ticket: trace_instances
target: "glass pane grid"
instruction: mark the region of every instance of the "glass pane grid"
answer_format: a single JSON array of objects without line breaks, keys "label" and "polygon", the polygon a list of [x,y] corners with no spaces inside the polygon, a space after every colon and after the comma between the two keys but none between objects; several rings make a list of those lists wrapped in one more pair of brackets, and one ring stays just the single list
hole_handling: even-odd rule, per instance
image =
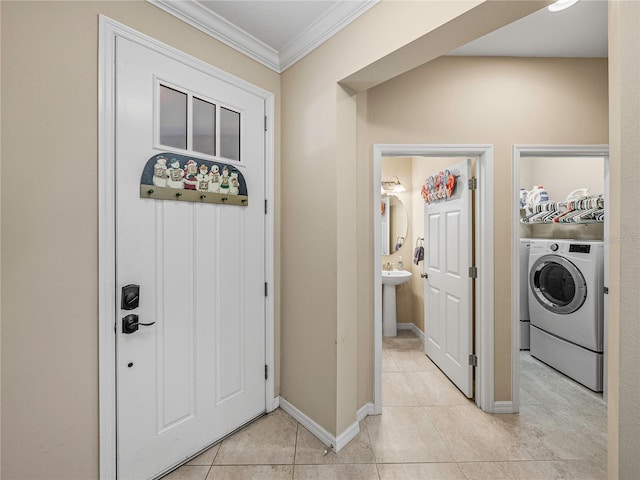
[{"label": "glass pane grid", "polygon": [[161,146],[185,152],[190,151],[235,162],[241,162],[241,113],[230,108],[218,105],[212,101],[206,100],[195,94],[187,93],[166,85],[159,84],[159,98],[158,141]]}]

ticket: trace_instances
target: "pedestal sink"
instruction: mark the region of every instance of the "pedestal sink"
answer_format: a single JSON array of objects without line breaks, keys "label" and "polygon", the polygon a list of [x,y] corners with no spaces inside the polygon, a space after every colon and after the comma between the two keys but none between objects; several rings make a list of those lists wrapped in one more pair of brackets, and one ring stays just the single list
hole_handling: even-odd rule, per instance
[{"label": "pedestal sink", "polygon": [[396,286],[406,282],[411,278],[412,272],[401,270],[393,270],[391,271],[382,271],[383,299],[382,298],[383,306],[382,316],[383,334],[385,336],[393,337],[397,336],[397,324],[396,301]]}]

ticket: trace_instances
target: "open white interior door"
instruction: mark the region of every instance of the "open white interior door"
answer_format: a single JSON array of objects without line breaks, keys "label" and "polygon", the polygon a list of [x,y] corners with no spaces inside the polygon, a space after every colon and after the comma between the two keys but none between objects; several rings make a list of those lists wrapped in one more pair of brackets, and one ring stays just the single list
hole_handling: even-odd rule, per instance
[{"label": "open white interior door", "polygon": [[472,279],[469,272],[472,265],[472,196],[468,186],[471,170],[471,159],[466,159],[447,168],[457,176],[457,185],[453,195],[449,198],[425,204],[424,210],[425,246],[425,306],[424,310],[425,340],[425,352],[431,359],[468,398],[473,397],[473,368],[470,364],[470,356],[473,352],[473,322]]}]

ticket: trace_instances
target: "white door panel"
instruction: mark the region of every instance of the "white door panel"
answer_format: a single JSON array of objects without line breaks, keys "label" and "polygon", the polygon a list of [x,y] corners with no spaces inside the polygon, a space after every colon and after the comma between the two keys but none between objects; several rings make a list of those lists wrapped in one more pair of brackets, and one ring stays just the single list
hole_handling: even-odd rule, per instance
[{"label": "white door panel", "polygon": [[[140,306],[132,311],[121,310],[118,296],[116,325],[118,409],[118,478],[153,478],[265,411],[265,388],[264,207],[264,101],[252,94],[132,42],[117,38],[116,116],[116,253],[117,288],[130,284],[140,284]],[[140,176],[147,159],[159,153],[172,151],[156,143],[157,88],[161,80],[229,106],[242,113],[241,162],[234,162],[220,158],[206,158],[220,163],[231,164],[245,176],[249,198],[248,207],[157,200],[140,198]],[[141,323],[155,323],[129,335],[122,332],[121,318],[128,313],[138,314]],[[201,153],[177,152],[202,159]]]},{"label": "white door panel", "polygon": [[426,252],[425,272],[428,276],[425,280],[425,352],[458,387],[466,395],[471,398],[473,394],[473,370],[468,361],[468,357],[472,352],[472,281],[468,275],[468,268],[472,266],[471,233],[471,196],[467,186],[471,168],[470,159],[448,167],[450,171],[458,176],[456,190],[453,196],[449,199],[425,205],[425,237],[428,241],[425,246]]}]

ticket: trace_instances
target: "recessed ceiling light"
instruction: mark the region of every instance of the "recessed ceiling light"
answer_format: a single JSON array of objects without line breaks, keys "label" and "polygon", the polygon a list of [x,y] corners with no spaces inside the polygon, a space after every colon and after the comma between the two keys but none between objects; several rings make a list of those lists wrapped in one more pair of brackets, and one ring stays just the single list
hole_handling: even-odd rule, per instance
[{"label": "recessed ceiling light", "polygon": [[579,0],[559,0],[554,3],[548,6],[548,10],[551,12],[558,12],[566,9],[576,4]]}]

